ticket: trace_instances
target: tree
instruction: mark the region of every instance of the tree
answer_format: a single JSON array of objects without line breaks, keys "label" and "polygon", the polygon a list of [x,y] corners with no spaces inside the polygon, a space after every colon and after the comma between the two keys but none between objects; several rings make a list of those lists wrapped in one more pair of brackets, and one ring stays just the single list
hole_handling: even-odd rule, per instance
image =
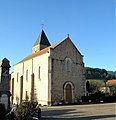
[{"label": "tree", "polygon": [[90,84],[88,80],[86,83],[86,89],[89,94],[90,91]]},{"label": "tree", "polygon": [[86,79],[98,79],[107,80],[112,79],[116,79],[116,76],[112,74],[109,74],[107,70],[98,68],[92,68],[86,67],[85,70],[86,68],[85,73]]},{"label": "tree", "polygon": [[116,79],[116,76],[111,74],[109,74],[106,76],[106,80]]},{"label": "tree", "polygon": [[104,81],[98,80],[89,80],[90,87],[89,90],[91,94],[92,92],[92,94],[99,91],[99,88],[104,86]]}]

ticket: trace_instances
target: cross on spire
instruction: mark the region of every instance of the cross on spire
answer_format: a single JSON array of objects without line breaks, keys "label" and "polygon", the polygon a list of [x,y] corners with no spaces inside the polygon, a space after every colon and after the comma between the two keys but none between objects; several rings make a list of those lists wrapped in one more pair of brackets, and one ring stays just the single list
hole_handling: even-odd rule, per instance
[{"label": "cross on spire", "polygon": [[41,24],[43,30],[44,25],[45,24]]}]

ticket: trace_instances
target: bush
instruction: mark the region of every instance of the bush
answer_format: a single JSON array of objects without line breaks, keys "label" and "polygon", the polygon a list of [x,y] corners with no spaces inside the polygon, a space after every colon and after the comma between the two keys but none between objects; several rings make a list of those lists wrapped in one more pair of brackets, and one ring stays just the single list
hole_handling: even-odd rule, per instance
[{"label": "bush", "polygon": [[1,120],[5,120],[5,118],[6,112],[5,107],[3,103],[0,103],[0,118]]},{"label": "bush", "polygon": [[32,117],[35,109],[37,105],[37,103],[28,101],[24,101],[24,102],[18,105],[17,104],[16,111],[17,117],[18,115],[21,119],[22,120],[32,120]]},{"label": "bush", "polygon": [[98,92],[100,87],[104,87],[105,85],[103,80],[88,80],[89,82],[89,91],[88,92],[92,94],[95,94],[93,93]]}]

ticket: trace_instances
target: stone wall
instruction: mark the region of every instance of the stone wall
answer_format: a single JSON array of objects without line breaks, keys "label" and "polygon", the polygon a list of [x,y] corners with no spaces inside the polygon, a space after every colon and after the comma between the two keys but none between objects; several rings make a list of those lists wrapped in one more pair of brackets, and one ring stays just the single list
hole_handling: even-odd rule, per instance
[{"label": "stone wall", "polygon": [[[65,99],[64,92],[64,86],[67,82],[72,83],[73,87],[73,99],[72,101],[74,102],[82,96],[84,95],[85,89],[85,83],[84,70],[83,57],[73,44],[69,38],[68,38],[65,40],[58,46],[53,50],[52,57],[52,74],[53,72],[52,79],[52,101],[60,101]],[[66,70],[66,66],[65,63],[67,58],[70,59],[71,59],[71,70],[69,71]]]}]

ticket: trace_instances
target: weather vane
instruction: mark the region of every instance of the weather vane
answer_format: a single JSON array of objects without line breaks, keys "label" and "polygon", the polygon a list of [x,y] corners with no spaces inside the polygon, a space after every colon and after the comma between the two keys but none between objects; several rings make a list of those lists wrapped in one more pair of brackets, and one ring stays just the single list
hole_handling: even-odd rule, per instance
[{"label": "weather vane", "polygon": [[44,25],[45,24],[41,24],[43,30]]}]

